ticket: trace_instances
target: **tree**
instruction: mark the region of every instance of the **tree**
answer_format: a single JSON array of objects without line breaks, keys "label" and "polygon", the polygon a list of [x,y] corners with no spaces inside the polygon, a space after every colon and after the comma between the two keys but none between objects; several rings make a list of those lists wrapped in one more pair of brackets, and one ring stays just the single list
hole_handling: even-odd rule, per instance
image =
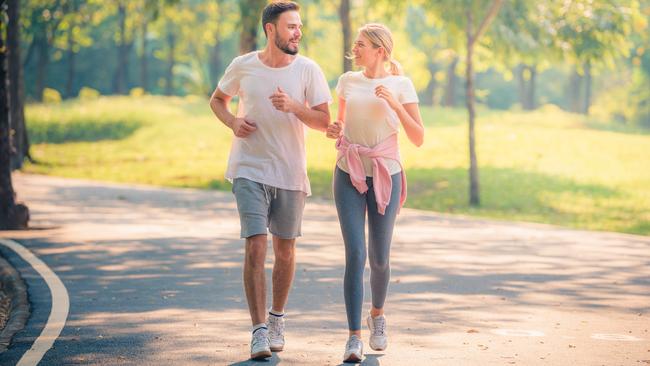
[{"label": "tree", "polygon": [[[443,21],[423,11],[422,7],[410,7],[407,9],[406,30],[409,35],[409,42],[426,54],[426,68],[429,75],[429,79],[425,89],[422,93],[421,103],[427,105],[433,105],[437,104],[438,97],[437,92],[445,64],[449,62],[450,54],[455,55],[448,36],[443,29]],[[452,76],[455,78],[455,71]]]},{"label": "tree", "polygon": [[351,52],[352,34],[350,16],[350,0],[341,0],[340,5],[338,10],[341,24],[341,28],[343,37],[343,73],[347,72],[352,70],[352,60],[347,57]]},{"label": "tree", "polygon": [[466,61],[466,101],[469,117],[469,134],[470,156],[470,204],[476,206],[480,205],[478,166],[476,154],[475,133],[475,99],[474,82],[473,59],[473,53],[475,44],[487,28],[498,12],[502,4],[502,0],[494,0],[490,8],[476,31],[474,25],[474,12],[470,7],[466,11],[467,20],[466,29],[467,38]]},{"label": "tree", "polygon": [[474,49],[481,37],[487,30],[491,23],[497,15],[503,3],[503,0],[492,0],[488,8],[484,10],[484,1],[472,0],[455,1],[451,0],[428,1],[428,6],[432,7],[441,17],[443,13],[451,32],[458,34],[464,34],[466,41],[465,75],[466,79],[466,104],[468,112],[469,132],[469,148],[470,166],[469,170],[470,186],[470,204],[477,207],[480,203],[478,167],[476,150],[475,127],[476,112],[475,107],[474,72]]},{"label": "tree", "polygon": [[572,111],[587,114],[592,103],[592,75],[595,68],[611,68],[621,56],[628,57],[631,44],[630,35],[633,29],[634,17],[640,16],[638,9],[639,5],[638,1],[616,0],[606,1],[575,0],[570,2],[565,2],[563,6],[548,6],[549,19],[552,27],[558,32],[556,37],[557,47],[564,50],[565,58],[576,66],[569,87],[569,95],[572,107]]},{"label": "tree", "polygon": [[532,110],[537,107],[536,94],[536,84],[538,72],[546,67],[549,61],[559,61],[562,57],[562,51],[555,46],[553,39],[555,31],[549,27],[548,16],[546,9],[555,5],[550,2],[541,0],[537,2],[516,1],[504,4],[489,33],[491,39],[490,48],[494,56],[497,67],[502,66],[507,72],[514,69],[514,76],[517,83],[519,100],[523,110]]},{"label": "tree", "polygon": [[31,58],[32,52],[36,52],[35,100],[42,101],[46,81],[48,73],[48,66],[50,63],[51,49],[58,34],[59,27],[64,16],[64,12],[65,0],[34,0],[27,3],[27,8],[30,12],[28,29],[30,30],[32,41],[29,48],[27,62]]},{"label": "tree", "polygon": [[20,29],[19,25],[20,13],[20,8],[18,0],[7,0],[7,7],[8,24],[7,31],[7,38],[9,81],[8,91],[9,97],[9,112],[11,155],[11,170],[21,169],[25,158],[31,159],[29,152],[29,143],[24,114],[24,84],[22,64],[20,58]]},{"label": "tree", "polygon": [[[4,44],[5,36],[8,27],[4,20],[8,17],[6,5],[16,5],[15,1],[10,4],[5,0],[0,0],[0,82],[4,83],[0,89],[0,230],[11,229],[21,229],[27,227],[29,216],[28,210],[25,205],[16,203],[11,177],[10,159],[11,153],[10,138],[9,109],[8,78],[6,66],[7,56],[7,49]],[[10,14],[17,14],[13,10]]]},{"label": "tree", "polygon": [[241,16],[241,23],[240,44],[239,51],[241,55],[252,51],[256,49],[257,32],[260,26],[261,12],[266,4],[266,0],[240,0],[239,5]]},{"label": "tree", "polygon": [[117,55],[117,64],[114,79],[113,92],[117,94],[126,94],[128,85],[128,54],[132,47],[133,43],[132,38],[127,36],[126,22],[127,14],[127,9],[126,5],[123,1],[119,1],[117,5],[118,20],[119,34],[118,32]]}]

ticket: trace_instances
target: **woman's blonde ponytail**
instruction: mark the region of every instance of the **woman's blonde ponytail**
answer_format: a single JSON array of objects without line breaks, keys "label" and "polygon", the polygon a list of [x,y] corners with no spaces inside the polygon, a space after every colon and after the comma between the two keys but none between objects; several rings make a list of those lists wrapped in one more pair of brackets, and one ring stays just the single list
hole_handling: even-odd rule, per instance
[{"label": "woman's blonde ponytail", "polygon": [[393,75],[403,75],[403,70],[401,64],[393,58],[392,57],[389,59],[390,69],[390,73]]}]

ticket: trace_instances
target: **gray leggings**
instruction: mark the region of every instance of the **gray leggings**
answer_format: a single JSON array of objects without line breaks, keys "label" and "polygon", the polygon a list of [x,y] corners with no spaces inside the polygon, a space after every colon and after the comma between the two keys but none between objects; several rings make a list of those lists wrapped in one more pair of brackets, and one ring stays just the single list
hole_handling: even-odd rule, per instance
[{"label": "gray leggings", "polygon": [[361,330],[361,314],[364,294],[363,277],[366,259],[365,226],[366,211],[368,215],[369,232],[368,253],[371,271],[370,276],[372,303],[375,308],[383,308],[388,288],[390,275],[389,256],[393,229],[399,205],[401,186],[401,172],[392,176],[392,188],[390,201],[383,216],[378,213],[371,177],[367,177],[366,182],[369,188],[365,194],[360,194],[352,184],[349,174],[336,167],[334,174],[333,185],[334,197],[345,247],[346,263],[344,281],[344,294],[349,330]]}]

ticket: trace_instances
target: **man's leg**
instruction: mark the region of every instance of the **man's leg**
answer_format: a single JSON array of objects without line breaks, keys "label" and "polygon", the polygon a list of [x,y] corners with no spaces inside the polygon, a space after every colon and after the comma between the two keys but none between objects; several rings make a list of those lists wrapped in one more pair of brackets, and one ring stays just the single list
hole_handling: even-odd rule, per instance
[{"label": "man's leg", "polygon": [[266,257],[267,239],[267,235],[254,235],[246,239],[244,270],[243,276],[244,278],[244,286],[252,322],[252,326],[265,322],[266,316],[266,287],[264,266]]},{"label": "man's leg", "polygon": [[269,337],[271,350],[278,352],[284,349],[284,312],[295,271],[295,248],[296,238],[301,235],[301,224],[306,194],[298,191],[291,191],[273,188],[272,193],[273,198],[270,211],[269,229],[273,236],[273,244],[275,259],[272,277],[273,289],[272,307],[268,319]]},{"label": "man's leg", "polygon": [[278,314],[282,314],[287,301],[289,292],[293,281],[295,270],[295,245],[296,239],[282,239],[274,235],[273,238],[273,244],[275,259],[272,276],[273,288],[273,293],[272,312]]}]

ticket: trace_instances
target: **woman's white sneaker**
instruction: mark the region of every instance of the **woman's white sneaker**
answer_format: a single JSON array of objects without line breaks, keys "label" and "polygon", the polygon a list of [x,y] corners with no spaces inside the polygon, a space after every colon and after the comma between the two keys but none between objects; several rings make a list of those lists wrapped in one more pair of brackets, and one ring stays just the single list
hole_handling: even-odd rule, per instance
[{"label": "woman's white sneaker", "polygon": [[386,331],[386,319],[384,315],[381,315],[377,317],[373,317],[369,315],[367,319],[368,326],[370,330],[370,339],[369,343],[371,348],[376,351],[382,351],[386,349],[388,341]]},{"label": "woman's white sneaker", "polygon": [[359,337],[355,335],[351,335],[346,344],[345,352],[343,358],[343,362],[361,362],[363,355],[363,344]]}]

